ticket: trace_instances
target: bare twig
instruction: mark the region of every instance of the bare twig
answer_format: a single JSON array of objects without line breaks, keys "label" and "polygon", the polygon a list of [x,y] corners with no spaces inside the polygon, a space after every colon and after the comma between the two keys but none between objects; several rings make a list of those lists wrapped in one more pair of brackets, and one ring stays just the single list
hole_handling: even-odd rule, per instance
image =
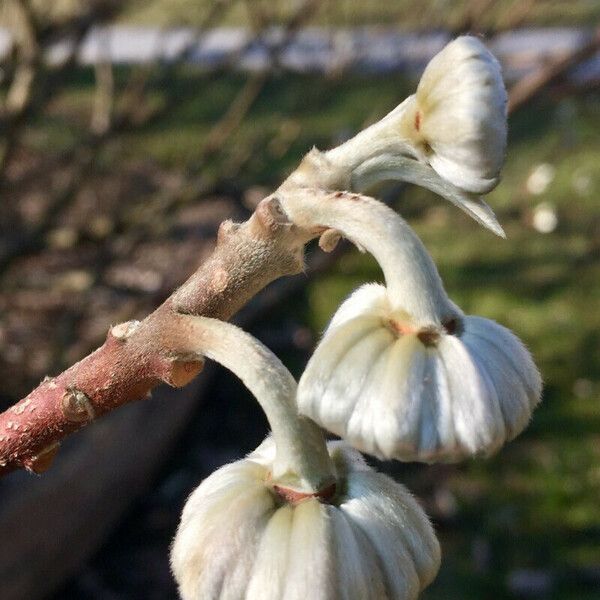
[{"label": "bare twig", "polygon": [[30,100],[32,88],[38,69],[40,54],[40,48],[37,40],[35,20],[28,3],[24,0],[11,0],[7,7],[12,8],[13,31],[18,49],[18,63],[9,89],[7,93],[3,108],[3,119],[13,119],[25,110]]},{"label": "bare twig", "polygon": [[[237,130],[267,82],[278,65],[282,53],[294,39],[299,29],[314,13],[320,4],[315,0],[304,0],[283,25],[283,35],[276,43],[268,45],[269,63],[260,73],[250,76],[242,88],[234,98],[222,117],[211,129],[206,137],[200,155],[200,163],[216,151],[221,149],[226,141]],[[261,39],[265,34],[270,23],[267,17],[261,16],[253,43]],[[248,7],[249,13],[253,12],[253,7]],[[235,55],[240,56],[238,50]],[[246,44],[245,49],[251,44]]]},{"label": "bare twig", "polygon": [[[65,156],[64,161],[75,157],[75,164],[67,184],[50,200],[45,216],[37,226],[13,236],[0,254],[0,274],[5,271],[15,258],[38,250],[42,243],[43,235],[52,228],[87,180],[96,156],[115,136],[146,125],[172,110],[174,102],[182,100],[179,96],[174,96],[160,108],[152,111],[145,110],[144,95],[151,71],[146,68],[133,73],[123,94],[118,112],[113,115],[114,97],[114,85],[111,66],[103,64],[96,66],[97,84],[90,135]],[[281,53],[292,40],[301,25],[314,11],[318,4],[315,0],[305,0],[290,17],[284,25],[284,35],[275,43],[268,46],[270,64],[265,70],[249,79],[232,102],[221,118],[208,134],[196,162],[201,164],[209,156],[220,149],[239,127],[276,66]],[[199,186],[193,171],[186,176],[191,182],[170,195],[171,203],[177,204],[179,198],[198,197],[207,187]],[[232,0],[223,0],[209,10],[200,31],[207,29],[222,12],[223,7],[229,6]],[[195,43],[183,47],[177,57],[168,64],[161,65],[161,79],[165,79]],[[236,51],[211,73],[216,76],[240,54]],[[264,28],[248,44],[254,43],[265,34]],[[77,50],[74,44],[72,52]]]},{"label": "bare twig", "polygon": [[[18,18],[17,22],[21,32],[20,36],[25,42],[23,53],[18,55],[19,63],[16,67],[12,87],[16,86],[11,102],[3,112],[0,121],[0,134],[4,139],[4,146],[0,161],[0,186],[4,183],[5,170],[19,144],[20,138],[30,115],[36,111],[41,111],[48,104],[63,78],[75,62],[81,42],[92,26],[116,14],[119,4],[113,0],[96,0],[90,3],[85,13],[69,21],[62,27],[44,28],[37,23],[27,0],[13,0]],[[61,64],[50,72],[46,73],[41,55],[46,44],[53,40],[57,36],[69,41],[69,52]]]},{"label": "bare twig", "polygon": [[227,221],[221,226],[217,247],[211,258],[178,290],[162,305],[141,323],[125,323],[112,328],[103,346],[56,378],[47,379],[27,397],[0,416],[0,474],[21,467],[36,471],[44,469],[56,451],[58,442],[65,436],[105,413],[125,403],[141,398],[162,381],[174,386],[186,385],[202,367],[197,358],[181,355],[177,347],[167,342],[183,334],[179,314],[199,314],[227,319],[269,282],[283,275],[296,273],[302,270],[302,247],[310,236],[293,226],[285,217],[276,198],[268,198],[262,202],[249,220],[240,226]]},{"label": "bare twig", "polygon": [[220,149],[228,138],[239,126],[254,102],[260,93],[267,79],[267,73],[261,73],[249,78],[232,102],[224,115],[221,119],[209,132],[205,139],[201,154],[201,160],[205,159],[209,155]]},{"label": "bare twig", "polygon": [[0,124],[0,133],[4,139],[4,144],[0,158],[0,181],[5,167],[12,155],[16,141],[18,129],[23,125],[25,116],[31,105],[34,85],[39,75],[41,66],[40,57],[41,51],[38,43],[35,19],[29,5],[26,0],[11,0],[8,7],[12,16],[13,28],[17,49],[17,64],[3,107]]},{"label": "bare twig", "polygon": [[566,55],[552,60],[536,71],[518,81],[510,90],[508,108],[509,112],[514,112],[524,105],[550,84],[565,74],[568,70],[594,55],[600,48],[600,29],[597,29],[586,43]]},{"label": "bare twig", "polygon": [[114,81],[112,65],[107,62],[99,62],[95,67],[96,86],[90,128],[94,135],[100,136],[109,130],[111,125],[114,102]]}]

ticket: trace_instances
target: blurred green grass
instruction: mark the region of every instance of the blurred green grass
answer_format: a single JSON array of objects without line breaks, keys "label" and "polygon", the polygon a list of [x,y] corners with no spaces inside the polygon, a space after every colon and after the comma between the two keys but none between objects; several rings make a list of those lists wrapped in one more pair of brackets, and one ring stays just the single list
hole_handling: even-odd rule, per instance
[{"label": "blurred green grass", "polygon": [[[597,204],[600,193],[600,98],[591,93],[575,98],[543,97],[511,119],[509,152],[503,182],[486,200],[496,209],[509,237],[506,241],[492,236],[443,200],[412,186],[387,195],[415,228],[435,259],[451,297],[467,312],[492,318],[513,329],[531,347],[545,379],[544,399],[527,431],[493,458],[443,468],[444,486],[456,507],[451,520],[441,525],[444,559],[441,575],[423,597],[427,599],[515,598],[507,589],[507,577],[517,569],[538,569],[553,580],[550,592],[535,597],[567,600],[600,598],[600,312],[600,211]],[[278,76],[269,81],[242,126],[218,156],[210,157],[206,165],[194,165],[205,136],[244,82],[244,75],[227,75],[207,85],[199,72],[182,67],[168,85],[151,89],[152,102],[163,103],[169,94],[179,99],[174,109],[162,121],[125,136],[105,150],[104,162],[116,166],[141,157],[165,169],[199,168],[201,172],[216,174],[231,154],[246,150],[251,156],[238,175],[240,185],[276,185],[313,144],[326,148],[392,108],[411,87],[397,78]],[[342,299],[361,282],[382,279],[374,260],[354,251],[344,255],[335,271],[309,282],[305,297],[293,304],[317,335]],[[85,123],[83,109],[92,99],[92,77],[83,70],[72,77],[64,94],[56,99],[50,115],[32,126],[28,141],[39,149],[69,147]],[[532,225],[534,207],[542,201],[553,205],[559,221],[555,230],[547,234],[538,233]],[[531,194],[526,184],[533,168],[547,162],[554,170],[554,177],[542,194]],[[397,473],[417,490],[428,468],[397,467]],[[489,557],[482,561],[473,556],[483,544]]]},{"label": "blurred green grass", "polygon": [[[600,4],[595,0],[457,0],[361,0],[320,0],[307,23],[313,25],[345,27],[370,25],[379,26],[383,24],[408,29],[454,29],[476,24],[475,30],[502,29],[531,25],[546,26],[589,26],[600,19]],[[274,23],[282,22],[294,16],[301,5],[300,0],[248,0],[244,1],[212,0],[132,0],[123,7],[119,17],[122,22],[142,25],[175,27],[182,26],[201,27],[205,25],[207,16],[218,2],[215,18],[220,26],[243,26],[256,25],[261,16]],[[31,0],[39,17],[61,20],[86,4],[80,0],[57,0],[50,2],[43,0]],[[7,17],[0,3],[0,24],[6,21]]]},{"label": "blurred green grass", "polygon": [[[529,3],[522,0],[505,0],[490,2],[467,0],[395,0],[384,2],[377,0],[324,0],[308,23],[322,25],[349,26],[378,25],[385,24],[408,28],[451,28],[463,25],[469,16],[476,17],[479,29],[511,27],[516,21],[520,24],[553,25],[587,25],[600,17],[600,5],[592,0],[577,0],[566,3],[559,0],[539,0]],[[145,2],[133,3],[123,16],[124,20],[142,24],[181,25],[199,26],[204,22],[210,0],[149,0]],[[279,21],[289,18],[297,9],[300,3],[293,0],[253,0],[252,3],[237,2],[229,9],[223,9],[221,24],[233,26],[247,25],[249,17],[248,6],[252,6],[253,11],[261,12]]]}]

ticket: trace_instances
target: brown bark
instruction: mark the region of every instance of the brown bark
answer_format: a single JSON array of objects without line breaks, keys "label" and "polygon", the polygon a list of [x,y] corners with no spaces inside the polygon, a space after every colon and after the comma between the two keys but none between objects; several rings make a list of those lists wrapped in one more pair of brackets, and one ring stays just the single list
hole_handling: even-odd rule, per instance
[{"label": "brown bark", "polygon": [[303,245],[311,237],[288,222],[276,198],[270,197],[261,202],[249,220],[242,224],[226,222],[221,225],[216,248],[212,256],[173,295],[142,322],[124,323],[111,328],[103,346],[55,378],[47,378],[24,399],[0,415],[0,474],[24,467],[35,472],[40,472],[48,467],[61,439],[117,407],[145,396],[161,382],[177,387],[187,384],[202,368],[201,357],[186,355],[167,341],[174,340],[179,326],[178,313],[193,314],[228,319],[261,289],[276,278],[301,272],[303,265]]}]

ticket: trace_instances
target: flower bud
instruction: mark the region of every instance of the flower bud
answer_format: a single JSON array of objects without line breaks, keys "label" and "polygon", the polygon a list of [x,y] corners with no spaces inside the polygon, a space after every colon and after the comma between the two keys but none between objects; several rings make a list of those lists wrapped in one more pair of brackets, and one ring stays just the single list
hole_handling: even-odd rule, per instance
[{"label": "flower bud", "polygon": [[322,600],[343,598],[347,600],[406,600],[416,598],[421,590],[432,581],[439,567],[440,548],[432,528],[424,512],[404,487],[367,466],[359,453],[340,442],[329,443],[328,448],[336,473],[336,487],[325,496],[290,497],[270,480],[275,451],[274,442],[269,438],[247,458],[221,468],[200,484],[187,501],[172,548],[171,563],[183,600],[304,600],[308,598]]},{"label": "flower bud", "polygon": [[463,315],[458,308],[435,324],[424,325],[414,319],[396,298],[392,301],[385,287],[378,284],[369,284],[361,287],[342,304],[309,362],[299,384],[298,403],[301,412],[361,450],[379,457],[430,462],[458,460],[466,456],[492,453],[523,430],[541,397],[541,380],[530,354],[523,345],[509,330],[488,319]]},{"label": "flower bud", "polygon": [[459,188],[468,192],[487,193],[497,185],[505,154],[507,133],[506,116],[507,96],[502,78],[500,65],[495,58],[477,38],[470,36],[461,36],[450,43],[430,61],[423,74],[417,89],[404,116],[406,129],[419,151],[420,158],[431,165],[438,174]]},{"label": "flower bud", "polygon": [[328,189],[347,189],[360,192],[368,191],[382,181],[399,180],[420,185],[446,198],[497,235],[504,237],[504,233],[492,210],[477,194],[487,193],[497,185],[504,160],[507,135],[507,95],[502,79],[500,65],[478,38],[464,35],[451,42],[429,62],[415,92],[380,120],[337,147],[322,154],[314,150],[306,156],[300,167],[290,178],[290,183]]}]

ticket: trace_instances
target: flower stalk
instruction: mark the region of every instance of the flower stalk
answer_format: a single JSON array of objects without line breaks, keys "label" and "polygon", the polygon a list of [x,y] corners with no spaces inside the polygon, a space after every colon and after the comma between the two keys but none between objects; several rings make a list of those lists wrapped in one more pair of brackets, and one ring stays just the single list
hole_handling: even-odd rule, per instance
[{"label": "flower stalk", "polygon": [[420,185],[448,199],[482,225],[501,237],[506,237],[492,210],[478,195],[490,192],[498,184],[505,153],[507,133],[506,112],[507,98],[499,63],[478,39],[470,36],[456,38],[435,56],[425,69],[416,91],[380,120],[337,147],[322,153],[314,150],[306,156],[299,168],[289,179],[297,185],[314,185],[315,179],[323,189],[343,189],[364,193],[382,181],[397,180]]},{"label": "flower stalk", "polygon": [[393,309],[403,309],[415,327],[439,327],[444,322],[461,314],[448,298],[435,265],[421,241],[406,222],[393,210],[375,199],[357,194],[343,193],[324,194],[323,198],[315,202],[315,191],[299,189],[295,193],[282,195],[282,205],[291,220],[308,231],[334,229],[360,247],[372,254],[382,268]]},{"label": "flower stalk", "polygon": [[281,488],[281,493],[296,497],[306,494],[315,495],[331,487],[335,482],[331,463],[322,430],[307,417],[299,416],[295,400],[297,384],[293,377],[277,357],[255,338],[234,325],[215,319],[181,314],[177,344],[179,348],[186,348],[189,353],[215,360],[238,376],[257,399],[269,421],[276,450],[271,476],[272,486]]}]

